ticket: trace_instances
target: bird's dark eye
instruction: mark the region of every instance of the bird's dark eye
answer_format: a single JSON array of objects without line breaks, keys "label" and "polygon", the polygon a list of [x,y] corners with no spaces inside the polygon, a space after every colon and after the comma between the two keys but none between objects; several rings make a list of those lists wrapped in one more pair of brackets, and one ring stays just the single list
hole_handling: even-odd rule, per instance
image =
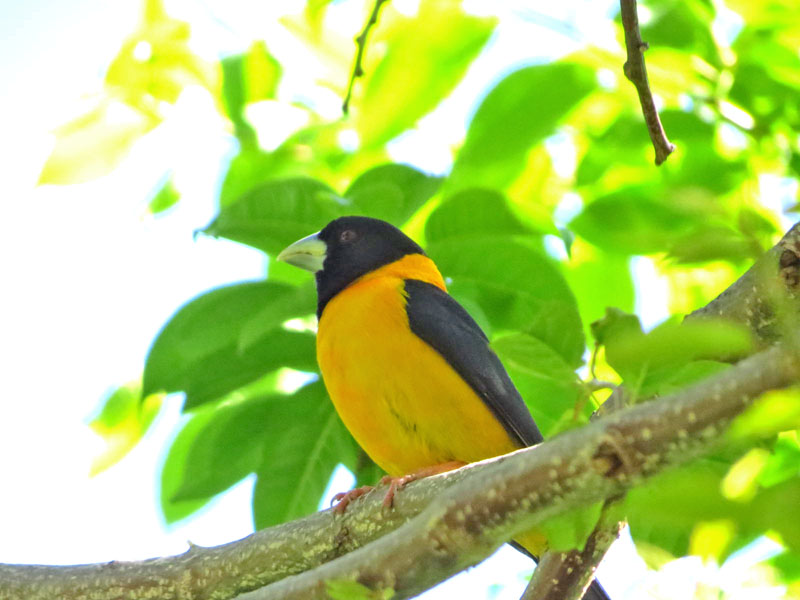
[{"label": "bird's dark eye", "polygon": [[348,243],[353,241],[356,239],[357,235],[355,231],[348,229],[341,232],[339,236],[339,241],[343,243]]}]

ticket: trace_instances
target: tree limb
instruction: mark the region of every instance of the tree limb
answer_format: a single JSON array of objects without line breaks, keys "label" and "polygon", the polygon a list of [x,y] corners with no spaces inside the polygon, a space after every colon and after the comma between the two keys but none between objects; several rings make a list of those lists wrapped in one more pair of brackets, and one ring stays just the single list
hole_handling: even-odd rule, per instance
[{"label": "tree limb", "polygon": [[[728,423],[760,393],[800,381],[800,363],[793,353],[779,345],[745,360],[728,371],[671,396],[631,408],[528,449],[472,465],[455,472],[415,482],[396,495],[396,509],[383,512],[380,491],[354,503],[341,520],[328,510],[297,522],[265,530],[243,540],[214,548],[194,548],[182,556],[137,562],[72,567],[0,566],[0,600],[75,599],[226,599],[292,572],[305,571],[312,563],[323,565],[243,595],[240,600],[326,597],[326,580],[355,580],[372,589],[393,588],[396,599],[409,597],[486,557],[500,544],[547,518],[578,506],[617,496],[646,477],[691,460],[713,449]],[[347,554],[354,547],[398,526],[420,504],[423,495],[434,499],[421,513],[392,533]]]},{"label": "tree limb", "polygon": [[784,327],[786,320],[792,321],[800,311],[800,300],[797,294],[800,283],[800,223],[796,223],[777,244],[758,259],[754,265],[735,282],[707,305],[687,315],[686,319],[720,318],[744,324],[749,327],[762,348],[783,338],[787,332],[795,332],[795,327]]},{"label": "tree limb", "polygon": [[623,524],[612,513],[613,500],[609,500],[603,508],[600,520],[587,540],[583,550],[573,550],[566,552],[548,552],[541,558],[527,587],[520,600],[565,600],[580,599],[591,582],[598,564],[618,536]]},{"label": "tree limb", "polygon": [[364,75],[362,63],[368,35],[371,29],[377,22],[379,12],[382,6],[387,0],[375,0],[371,13],[362,31],[355,39],[357,51],[352,72],[350,77],[346,94],[342,107],[343,114],[347,114],[349,110],[349,106],[355,81]]},{"label": "tree limb", "polygon": [[369,545],[305,573],[285,579],[261,589],[241,596],[240,600],[306,599],[327,597],[326,581],[355,581],[376,592],[393,590],[393,599],[409,598],[484,558],[505,541],[546,519],[578,507],[617,496],[641,481],[668,468],[689,462],[715,448],[728,423],[762,392],[792,384],[800,379],[800,362],[794,353],[783,347],[775,347],[747,359],[725,373],[710,378],[682,392],[628,409],[620,413],[493,462],[480,477],[465,477],[404,526]]},{"label": "tree limb", "polygon": [[627,59],[623,67],[624,74],[634,85],[638,94],[643,116],[655,151],[655,162],[657,166],[663,163],[675,149],[675,145],[670,143],[662,126],[649,84],[643,53],[648,47],[647,43],[643,41],[640,34],[636,0],[620,0],[621,16],[624,30],[627,54]]}]

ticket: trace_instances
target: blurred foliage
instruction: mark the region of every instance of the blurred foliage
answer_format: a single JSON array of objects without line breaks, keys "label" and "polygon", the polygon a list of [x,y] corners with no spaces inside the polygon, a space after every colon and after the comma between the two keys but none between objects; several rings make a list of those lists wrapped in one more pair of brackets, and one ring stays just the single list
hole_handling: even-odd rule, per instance
[{"label": "blurred foliage", "polygon": [[[321,67],[310,77],[319,95],[286,97],[281,84],[294,65],[273,51],[271,40],[249,39],[244,50],[213,63],[192,54],[189,24],[167,15],[158,0],[147,0],[141,25],[123,44],[108,70],[104,91],[87,112],[56,131],[57,143],[42,172],[41,183],[75,183],[103,175],[115,167],[137,139],[164,121],[166,112],[188,86],[205,88],[238,143],[238,152],[220,173],[219,212],[203,233],[251,245],[273,258],[285,245],[348,213],[388,219],[422,242],[449,282],[449,289],[486,330],[546,436],[583,423],[597,402],[585,382],[589,332],[601,347],[593,372],[628,384],[641,400],[678,389],[729,366],[723,361],[748,352],[749,336],[734,327],[709,324],[678,328],[679,316],[646,333],[633,312],[635,298],[653,300],[647,281],[634,282],[631,259],[649,262],[668,283],[668,305],[684,312],[708,302],[775,241],[782,227],[774,198],[762,197],[770,177],[796,191],[800,170],[800,5],[784,0],[648,0],[641,33],[651,46],[646,58],[666,131],[679,150],[657,169],[634,91],[622,76],[622,28],[616,23],[617,47],[584,47],[551,63],[522,65],[493,75],[491,86],[473,97],[474,111],[446,176],[391,161],[391,143],[415,128],[436,129],[448,116],[438,109],[483,55],[499,22],[516,16],[486,17],[467,14],[458,2],[421,2],[417,15],[402,14],[387,4],[365,53],[365,77],[356,82],[350,115],[333,118],[322,107],[328,94],[343,97],[355,51],[352,40],[325,25],[329,2],[309,0],[304,13],[283,18],[282,25]],[[145,364],[142,405],[133,402],[130,387],[113,393],[95,424],[116,449],[98,469],[114,461],[140,437],[153,415],[152,393],[183,392],[188,419],[171,447],[162,475],[161,500],[168,522],[184,518],[248,474],[256,473],[253,513],[260,528],[314,511],[334,468],[342,463],[367,483],[379,474],[337,419],[318,379],[313,336],[315,293],[309,275],[270,262],[268,279],[213,289],[181,307],[156,337]],[[734,426],[725,452],[655,479],[631,493],[625,503],[633,537],[645,556],[680,556],[690,552],[718,561],[765,533],[787,548],[771,564],[792,582],[800,576],[800,530],[794,514],[800,504],[797,392],[769,395]],[[305,122],[268,147],[249,116],[251,108],[266,102],[296,112]],[[169,180],[149,201],[154,214],[183,201]],[[553,537],[578,543],[573,529],[551,526]],[[300,388],[285,383],[304,374]]]}]

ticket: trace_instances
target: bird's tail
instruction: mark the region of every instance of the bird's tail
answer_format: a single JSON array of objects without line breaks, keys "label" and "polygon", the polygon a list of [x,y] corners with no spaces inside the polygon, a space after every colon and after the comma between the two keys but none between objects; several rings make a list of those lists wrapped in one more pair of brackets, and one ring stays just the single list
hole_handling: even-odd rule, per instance
[{"label": "bird's tail", "polygon": [[583,600],[610,600],[610,598],[597,579],[594,579],[589,586],[583,596]]}]

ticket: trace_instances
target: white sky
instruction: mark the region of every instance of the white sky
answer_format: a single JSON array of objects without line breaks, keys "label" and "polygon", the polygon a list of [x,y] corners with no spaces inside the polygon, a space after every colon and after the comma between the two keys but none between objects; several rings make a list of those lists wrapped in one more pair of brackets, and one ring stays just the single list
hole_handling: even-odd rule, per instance
[{"label": "white sky", "polygon": [[[3,232],[0,237],[0,361],[3,385],[0,426],[0,562],[57,564],[145,558],[182,552],[188,541],[207,546],[240,538],[252,531],[250,512],[251,479],[243,481],[197,517],[168,530],[162,522],[154,491],[160,463],[181,418],[179,397],[172,398],[145,440],[117,466],[90,480],[89,465],[102,446],[85,425],[105,393],[117,385],[139,376],[150,341],[172,313],[192,296],[224,283],[262,277],[266,263],[260,252],[235,244],[191,235],[214,217],[214,196],[224,159],[233,155],[234,144],[207,98],[198,93],[185,95],[168,124],[142,142],[122,167],[106,178],[80,186],[33,188],[52,141],[47,132],[71,116],[70,109],[83,94],[98,89],[107,64],[138,19],[140,1],[75,0],[71,1],[3,2],[0,23],[0,88],[2,145],[0,151]],[[474,99],[500,64],[566,51],[576,41],[530,23],[518,22],[501,35],[492,55],[477,62],[461,92],[437,113],[448,116],[441,131],[422,129],[404,136],[392,147],[397,159],[439,171],[447,167],[447,146],[460,137]],[[201,49],[213,56],[241,49],[273,22],[268,2],[260,3],[265,13],[253,19],[253,2],[167,2],[170,13],[195,23]],[[518,598],[531,563],[516,551],[505,549],[477,568],[426,594],[424,598],[479,597]],[[606,584],[615,600],[635,597],[650,585],[668,586],[670,598],[689,598],[694,576],[715,579],[719,573],[700,574],[697,565],[655,580],[628,546],[617,546],[611,554],[621,554]],[[173,163],[184,200],[164,217],[152,218],[146,214],[146,202],[165,175],[164,165]],[[576,31],[606,33],[601,26],[610,4],[575,1],[560,3],[561,17],[574,20]],[[338,22],[357,28],[362,24],[349,18],[345,4]],[[517,9],[525,3],[499,2],[499,11]],[[505,583],[504,590],[486,589],[492,583]]]}]

